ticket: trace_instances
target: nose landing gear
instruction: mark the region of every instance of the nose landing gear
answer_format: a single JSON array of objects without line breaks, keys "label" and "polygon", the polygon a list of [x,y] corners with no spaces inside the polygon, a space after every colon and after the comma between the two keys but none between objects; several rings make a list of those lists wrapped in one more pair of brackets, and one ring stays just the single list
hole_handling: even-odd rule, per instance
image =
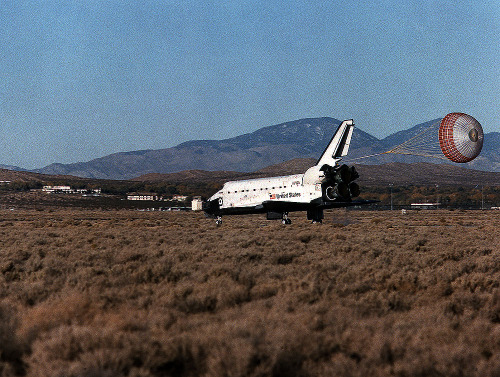
[{"label": "nose landing gear", "polygon": [[282,215],[282,224],[287,225],[291,224],[292,222],[290,218],[288,216],[288,212],[284,212]]}]

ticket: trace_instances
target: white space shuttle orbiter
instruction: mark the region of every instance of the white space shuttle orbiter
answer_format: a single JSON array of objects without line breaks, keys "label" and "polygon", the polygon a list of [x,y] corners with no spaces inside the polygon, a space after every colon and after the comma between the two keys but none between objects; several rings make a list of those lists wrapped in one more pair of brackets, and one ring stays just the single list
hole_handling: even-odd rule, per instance
[{"label": "white space shuttle orbiter", "polygon": [[307,211],[307,218],[315,222],[321,222],[324,217],[323,210],[327,209],[372,203],[376,201],[362,200],[351,200],[359,195],[359,186],[353,181],[360,177],[353,166],[339,165],[340,161],[348,152],[354,126],[353,120],[345,120],[340,125],[318,161],[303,174],[226,182],[220,190],[203,203],[203,209],[208,216],[216,218],[219,225],[223,215],[266,213],[268,219],[281,219],[284,224],[291,224],[288,213],[294,211]]}]

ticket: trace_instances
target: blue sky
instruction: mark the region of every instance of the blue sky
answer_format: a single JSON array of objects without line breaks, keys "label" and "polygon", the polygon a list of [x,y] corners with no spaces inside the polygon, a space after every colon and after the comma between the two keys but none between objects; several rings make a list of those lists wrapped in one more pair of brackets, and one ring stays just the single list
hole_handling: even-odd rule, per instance
[{"label": "blue sky", "polygon": [[221,139],[253,131],[261,127],[307,117],[331,116],[340,119],[353,118],[360,128],[378,137],[457,111],[469,113],[481,123],[486,132],[500,131],[500,1],[473,1],[285,1],[231,1],[65,0],[0,0],[0,163],[36,169],[54,162],[68,163],[88,160],[115,152],[170,147],[190,139]]}]

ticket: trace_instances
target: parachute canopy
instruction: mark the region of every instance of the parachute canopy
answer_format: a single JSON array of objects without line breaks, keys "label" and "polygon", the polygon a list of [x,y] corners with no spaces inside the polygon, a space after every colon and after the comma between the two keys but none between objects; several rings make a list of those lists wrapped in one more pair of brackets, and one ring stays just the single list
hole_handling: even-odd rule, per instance
[{"label": "parachute canopy", "polygon": [[463,163],[471,161],[478,156],[482,148],[484,135],[481,125],[476,119],[469,115],[461,113],[450,113],[442,119],[439,130],[439,143],[443,154],[451,161],[459,163]]},{"label": "parachute canopy", "polygon": [[463,113],[449,113],[442,120],[422,130],[415,136],[401,144],[394,147],[385,153],[405,154],[447,159],[457,163],[463,163],[471,161],[478,156],[482,149],[484,136],[482,128],[479,122],[471,116]]}]

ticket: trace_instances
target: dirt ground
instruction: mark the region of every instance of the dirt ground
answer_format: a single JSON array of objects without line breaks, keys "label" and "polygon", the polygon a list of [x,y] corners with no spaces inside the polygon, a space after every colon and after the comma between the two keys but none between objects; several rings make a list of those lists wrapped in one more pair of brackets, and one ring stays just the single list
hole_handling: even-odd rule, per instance
[{"label": "dirt ground", "polygon": [[220,228],[200,213],[68,210],[0,210],[0,376],[409,376],[500,376],[500,211],[410,211],[405,215],[395,211],[328,211],[323,224],[310,224],[303,213],[293,214],[291,226],[265,220],[263,216],[226,217]]}]

